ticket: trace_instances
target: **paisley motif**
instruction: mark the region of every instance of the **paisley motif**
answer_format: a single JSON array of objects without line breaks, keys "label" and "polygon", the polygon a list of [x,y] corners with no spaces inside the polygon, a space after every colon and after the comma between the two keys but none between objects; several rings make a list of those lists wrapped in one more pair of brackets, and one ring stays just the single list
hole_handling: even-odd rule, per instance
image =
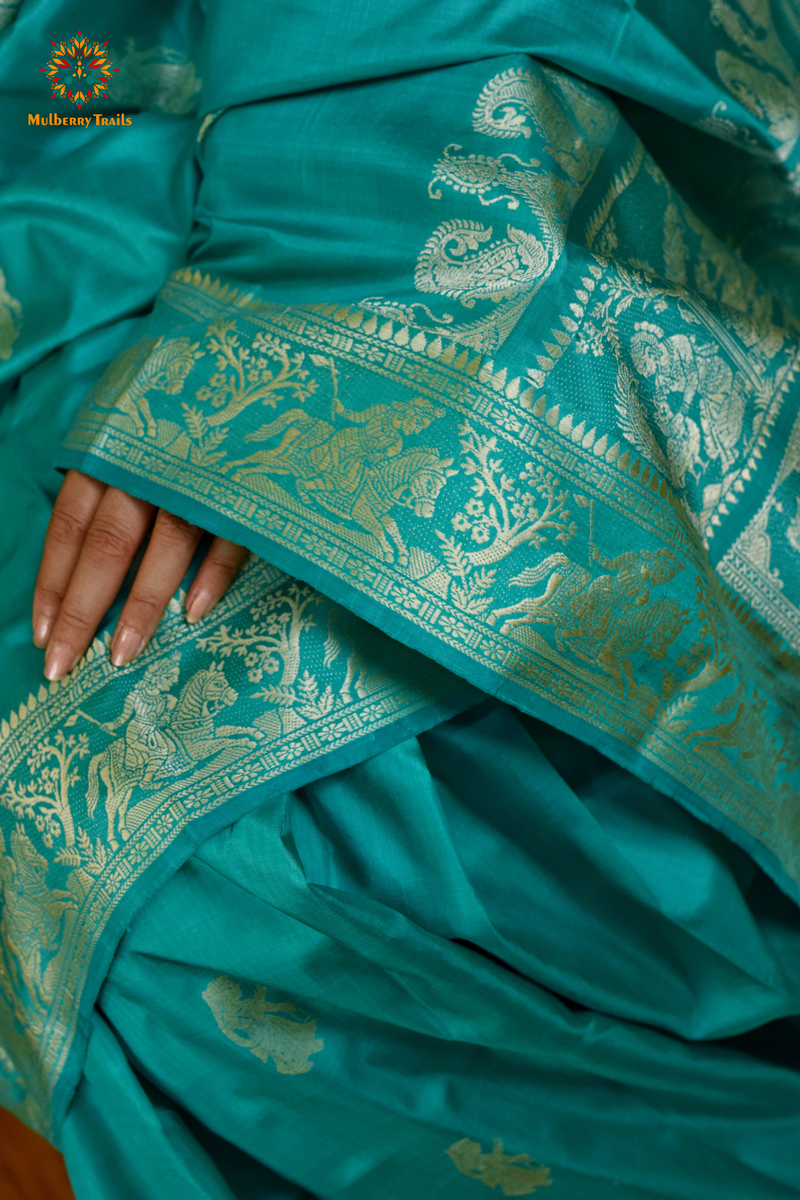
[{"label": "paisley motif", "polygon": [[[521,292],[530,290],[536,280],[542,277],[550,264],[546,249],[539,239],[508,224],[505,237],[491,242],[493,229],[474,222],[446,221],[436,229],[419,256],[415,274],[415,283],[418,290],[459,298],[464,307],[471,308],[477,299],[489,299],[496,303],[516,296]],[[480,249],[488,241],[491,245]]]}]

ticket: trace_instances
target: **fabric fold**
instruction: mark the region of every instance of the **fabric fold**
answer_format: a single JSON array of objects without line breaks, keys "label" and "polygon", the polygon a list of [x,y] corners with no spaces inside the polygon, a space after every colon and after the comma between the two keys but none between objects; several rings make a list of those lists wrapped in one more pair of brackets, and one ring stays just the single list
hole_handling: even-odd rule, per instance
[{"label": "fabric fold", "polygon": [[[0,1101],[65,1147],[81,1200],[99,1200],[115,1188],[109,1146],[124,1152],[131,1200],[167,1184],[220,1200],[251,1192],[332,1200],[474,1194],[478,1183],[514,1196],[557,1184],[565,1198],[671,1195],[773,1200],[797,1195],[797,902],[800,897],[800,395],[795,211],[798,182],[797,19],[788,0],[715,0],[678,18],[658,4],[465,3],[283,7],[213,0],[111,17],[119,102],[137,110],[131,127],[69,143],[49,131],[21,157],[5,138],[7,242],[0,264],[1,472],[12,561],[4,562],[0,744]],[[108,662],[109,636],[121,599],[68,679],[45,687],[26,626],[34,566],[57,484],[50,448],[67,425],[56,467],[83,471],[248,547],[254,556],[221,603],[197,627],[186,624],[179,590],[144,654],[120,672]],[[14,114],[27,104],[31,46],[73,9],[54,0],[22,10],[0,47]],[[108,1118],[108,1146],[90,1136]]]},{"label": "fabric fold", "polygon": [[[193,239],[198,264],[236,268],[231,280],[188,266],[166,283],[147,331],[88,397],[57,460],[145,497],[254,550],[486,691],[589,741],[735,838],[795,897],[799,867],[793,813],[798,788],[792,716],[797,704],[800,613],[791,598],[798,570],[790,517],[797,500],[798,337],[756,275],[694,216],[605,96],[548,68],[516,58],[449,69],[454,86],[444,92],[438,78],[413,79],[415,105],[439,96],[455,137],[424,176],[419,154],[403,187],[428,199],[392,211],[403,237],[389,241],[376,271],[396,281],[391,294],[352,303],[287,303],[279,299],[285,266],[273,252],[272,228],[298,219],[281,200],[298,163],[320,184],[303,192],[311,229],[293,291],[316,292],[344,263],[348,243],[323,231],[348,230],[355,253],[368,265],[361,222],[346,223],[347,116],[380,98],[382,154],[370,160],[361,126],[360,169],[367,192],[385,186],[386,147],[406,129],[409,79],[309,96],[298,142],[297,107],[257,106],[221,115],[203,142],[204,181],[197,204],[206,231]],[[251,146],[268,115],[272,153],[260,182]],[[514,215],[503,236],[473,217],[493,205]],[[233,216],[236,171],[244,172],[239,217]],[[247,211],[261,184],[262,217]],[[424,242],[425,215],[440,222]],[[413,265],[411,235],[421,248]]]}]

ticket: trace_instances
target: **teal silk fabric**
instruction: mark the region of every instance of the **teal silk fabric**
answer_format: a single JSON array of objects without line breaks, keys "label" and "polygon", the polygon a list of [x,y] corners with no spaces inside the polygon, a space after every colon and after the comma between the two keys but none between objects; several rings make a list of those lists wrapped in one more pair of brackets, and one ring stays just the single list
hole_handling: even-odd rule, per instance
[{"label": "teal silk fabric", "polygon": [[[495,1178],[497,1194],[570,1196],[718,1196],[721,1179],[732,1197],[790,1196],[796,1193],[798,1154],[794,1132],[800,1085],[789,1055],[798,1038],[787,1024],[776,1022],[777,1062],[746,1053],[747,1039],[715,1040],[797,1009],[800,926],[795,911],[744,855],[675,805],[586,749],[578,766],[575,744],[490,702],[361,764],[263,806],[207,842],[142,911],[121,946],[103,989],[86,1072],[64,1131],[64,1149],[79,1196],[106,1196],[121,1165],[147,1196],[139,1156],[152,1152],[176,1189],[193,1166],[199,1197],[229,1197],[217,1181],[197,1177],[214,1164],[235,1195],[249,1161],[261,1162],[316,1196],[428,1195],[469,1199]],[[203,1136],[212,1163],[191,1155],[169,1129],[187,1113],[243,1153],[234,1162]],[[121,1129],[102,1114],[122,1088],[135,1118]],[[86,1143],[101,1129],[103,1145],[92,1152]]]},{"label": "teal silk fabric", "polygon": [[167,281],[145,332],[88,397],[57,458],[244,543],[481,688],[584,738],[598,733],[607,752],[730,833],[796,895],[798,878],[797,609],[790,598],[797,571],[798,324],[741,258],[695,216],[607,95],[522,55],[232,107],[205,130],[190,264]]},{"label": "teal silk fabric", "polygon": [[[0,1101],[63,1148],[78,1200],[180,1195],[305,1200],[532,1195],[787,1200],[800,1192],[800,733],[800,307],[797,199],[800,189],[800,14],[793,0],[557,4],[528,0],[272,5],[247,2],[104,7],[31,0],[1,9],[0,86],[9,119],[0,139],[0,483],[5,518],[0,573]],[[198,627],[183,619],[186,578],[145,653],[121,672],[107,657],[118,601],[69,679],[47,686],[28,630],[31,594],[47,520],[64,469],[76,468],[247,546],[253,557],[223,601]],[[118,69],[95,113],[129,115],[130,126],[31,124],[29,113],[75,115],[41,85],[49,44],[81,30],[105,42]]]}]

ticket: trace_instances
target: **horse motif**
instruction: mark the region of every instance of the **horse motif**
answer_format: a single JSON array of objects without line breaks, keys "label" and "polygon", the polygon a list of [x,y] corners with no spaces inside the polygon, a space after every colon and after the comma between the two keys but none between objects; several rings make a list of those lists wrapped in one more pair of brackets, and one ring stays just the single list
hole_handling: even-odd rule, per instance
[{"label": "horse motif", "polygon": [[138,684],[128,693],[122,713],[117,719],[102,726],[107,733],[126,724],[126,732],[90,760],[88,772],[87,810],[92,817],[100,797],[100,781],[106,786],[107,841],[112,849],[118,849],[117,832],[124,841],[130,836],[126,821],[130,801],[135,788],[144,788],[194,768],[201,761],[216,755],[221,764],[237,760],[264,736],[261,731],[239,726],[215,726],[215,719],[222,710],[236,703],[239,694],[228,685],[222,666],[214,663],[208,668],[195,672],[184,686],[177,700],[168,690],[178,682],[177,656],[150,665]]},{"label": "horse motif", "polygon": [[686,734],[685,742],[696,752],[708,761],[724,762],[726,757],[720,753],[725,747],[733,751],[740,769],[746,769],[766,787],[774,786],[774,762],[770,771],[770,760],[771,740],[764,713],[766,703],[763,695],[756,694],[746,697],[741,682],[735,692],[712,710],[722,715],[733,711],[732,720],[709,727],[696,729]]},{"label": "horse motif", "polygon": [[391,510],[396,507],[410,509],[417,517],[430,519],[433,515],[435,501],[445,484],[448,476],[457,473],[450,469],[453,459],[440,459],[436,449],[421,447],[407,450],[367,468],[359,491],[348,495],[329,486],[333,481],[325,478],[298,481],[298,493],[309,497],[338,516],[351,520],[376,538],[380,544],[384,561],[391,563],[397,558],[399,565],[408,566],[410,553]]},{"label": "horse motif", "polygon": [[593,578],[592,573],[571,560],[564,554],[560,552],[550,555],[535,567],[527,569],[509,581],[513,586],[530,586],[547,579],[545,590],[541,595],[528,597],[513,605],[495,608],[487,618],[489,624],[494,625],[499,617],[507,617],[501,627],[501,632],[506,635],[516,626],[541,622],[555,624],[553,614],[561,612],[574,597],[578,596],[591,585]]},{"label": "horse motif", "polygon": [[340,408],[336,411],[350,424],[343,428],[321,419],[314,419],[301,409],[289,410],[274,421],[245,436],[248,441],[266,441],[283,434],[278,445],[227,465],[236,483],[253,476],[276,474],[295,476],[298,496],[353,522],[377,538],[385,561],[408,565],[409,554],[391,510],[398,507],[410,509],[416,517],[431,518],[435,501],[453,471],[451,459],[442,460],[435,449],[428,447],[405,448],[403,436],[418,433],[444,412],[421,397],[355,412]]},{"label": "horse motif", "polygon": [[555,641],[560,652],[568,651],[584,661],[598,666],[614,680],[620,695],[629,697],[636,691],[631,656],[639,650],[652,659],[662,659],[687,622],[689,614],[670,599],[651,600],[651,588],[667,582],[684,566],[669,549],[626,553],[607,560],[595,550],[595,556],[607,573],[597,576],[559,552],[549,556],[535,567],[526,569],[509,582],[515,586],[529,586],[548,579],[542,595],[526,597],[515,605],[494,609],[487,619],[493,626],[499,617],[506,617],[500,632],[507,633],[519,625],[542,623],[555,626]]},{"label": "horse motif", "polygon": [[[593,648],[584,660],[594,662],[613,678],[620,695],[630,698],[635,694],[636,686],[631,659],[634,652],[641,651],[654,660],[661,660],[688,621],[688,610],[681,610],[677,603],[669,599],[661,599],[648,606],[626,612],[614,626],[608,639],[596,653]],[[571,649],[578,657],[584,657],[576,646],[572,644]]]},{"label": "horse motif", "polygon": [[[188,337],[178,337],[165,342],[162,336],[159,340],[145,339],[132,347],[112,365],[109,373],[101,380],[97,394],[92,396],[92,402],[98,406],[116,409],[132,419],[137,436],[157,437],[157,427],[150,408],[146,393],[151,390],[162,391],[170,395],[179,394],[197,359],[205,354],[198,350],[199,342],[192,343]],[[113,398],[103,398],[110,390]]]}]

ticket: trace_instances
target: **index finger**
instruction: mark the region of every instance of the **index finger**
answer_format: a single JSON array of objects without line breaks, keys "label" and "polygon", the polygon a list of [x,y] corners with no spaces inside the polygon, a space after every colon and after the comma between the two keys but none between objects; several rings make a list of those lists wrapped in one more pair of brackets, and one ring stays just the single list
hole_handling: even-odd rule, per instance
[{"label": "index finger", "polygon": [[45,647],[60,610],[62,602],[85,540],[86,535],[107,488],[105,484],[74,470],[69,470],[57,496],[46,534],[44,550],[35,588],[32,615],[34,644],[40,648]]},{"label": "index finger", "polygon": [[110,486],[105,492],[85,537],[79,556],[62,601],[58,616],[50,637],[45,658],[45,676],[51,680],[59,679],[70,671],[88,647],[103,615],[113,601],[136,554],[150,526],[155,510],[153,505]]}]

